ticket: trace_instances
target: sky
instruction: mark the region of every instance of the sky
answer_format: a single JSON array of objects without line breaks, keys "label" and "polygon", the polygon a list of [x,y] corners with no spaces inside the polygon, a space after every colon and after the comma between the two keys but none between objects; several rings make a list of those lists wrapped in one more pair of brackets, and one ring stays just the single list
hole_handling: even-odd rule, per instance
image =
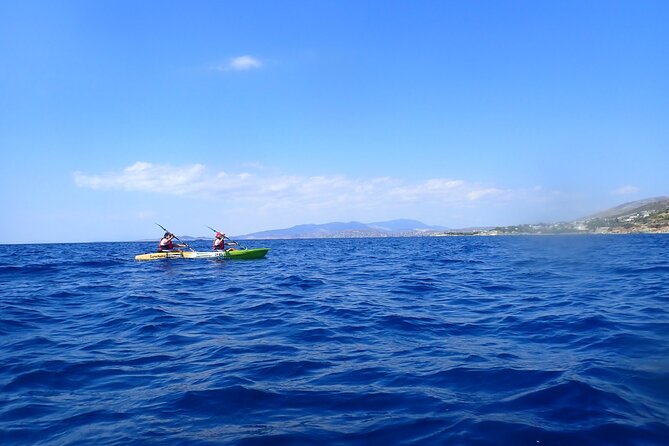
[{"label": "sky", "polygon": [[209,236],[206,224],[235,235],[302,224],[341,221],[371,222],[407,218],[454,229],[458,228],[572,220],[626,202],[669,193],[669,1],[345,1],[112,1],[0,1],[0,206],[0,243],[116,241],[158,238],[163,234],[156,222],[179,235]]}]

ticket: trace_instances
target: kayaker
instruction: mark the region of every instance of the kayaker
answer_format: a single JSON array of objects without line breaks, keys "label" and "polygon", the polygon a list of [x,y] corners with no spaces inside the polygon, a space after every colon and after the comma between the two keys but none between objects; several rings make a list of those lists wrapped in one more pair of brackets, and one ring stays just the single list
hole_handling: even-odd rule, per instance
[{"label": "kayaker", "polygon": [[[225,234],[218,232],[216,232],[214,241],[213,241],[212,245],[212,249],[215,250],[231,251],[236,249],[231,247],[226,249],[225,240]],[[228,244],[229,245],[236,245],[235,241]]]},{"label": "kayaker", "polygon": [[158,248],[158,252],[171,251],[175,248],[182,248],[186,246],[182,244],[175,244],[171,241],[175,238],[175,235],[165,231],[164,237],[160,240]]}]

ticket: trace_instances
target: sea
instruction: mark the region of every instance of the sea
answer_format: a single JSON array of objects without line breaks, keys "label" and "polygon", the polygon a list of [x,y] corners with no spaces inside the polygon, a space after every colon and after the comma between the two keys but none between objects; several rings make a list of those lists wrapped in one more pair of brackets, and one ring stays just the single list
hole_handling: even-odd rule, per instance
[{"label": "sea", "polygon": [[[182,259],[134,261],[134,255],[155,250],[155,242],[72,244],[1,245],[0,257],[0,445],[10,445],[669,445],[669,235],[591,235],[573,236],[441,237],[246,241],[246,246],[272,248],[266,258],[257,260]],[[194,249],[208,250],[209,241],[192,242]]]}]

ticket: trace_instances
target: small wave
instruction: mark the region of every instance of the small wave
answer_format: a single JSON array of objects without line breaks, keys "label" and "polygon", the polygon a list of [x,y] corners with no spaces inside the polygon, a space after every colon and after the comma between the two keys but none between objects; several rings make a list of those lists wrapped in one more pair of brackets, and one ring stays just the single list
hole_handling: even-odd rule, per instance
[{"label": "small wave", "polygon": [[449,387],[459,391],[472,391],[505,394],[543,385],[560,377],[563,373],[558,371],[526,370],[505,368],[479,369],[464,367],[456,367],[451,369],[438,372],[432,375],[421,377],[421,380],[440,387]]},{"label": "small wave", "polygon": [[492,293],[498,293],[513,292],[517,290],[515,287],[507,285],[482,285],[481,288],[486,291]]},{"label": "small wave", "polygon": [[439,287],[429,281],[421,280],[402,280],[402,282],[396,286],[392,287],[390,291],[393,293],[401,294],[418,295],[422,295],[430,292],[434,292],[439,291]]},{"label": "small wave", "polygon": [[59,265],[51,263],[43,264],[37,264],[28,264],[17,266],[13,265],[7,266],[0,266],[0,275],[9,276],[17,275],[34,277],[37,275],[42,275],[50,273],[57,273],[61,271]]},{"label": "small wave", "polygon": [[319,279],[306,279],[302,277],[295,275],[290,275],[278,281],[278,286],[281,288],[298,288],[304,290],[310,289],[324,285],[324,281]]},{"label": "small wave", "polygon": [[107,270],[108,269],[113,268],[125,262],[119,259],[97,259],[95,260],[88,260],[76,262],[70,262],[67,266],[74,268],[84,268],[103,269]]},{"label": "small wave", "polygon": [[624,267],[620,267],[614,268],[614,273],[622,275],[629,275],[636,276],[646,274],[664,274],[669,273],[669,265],[657,265],[659,266],[638,267],[628,266]]},{"label": "small wave", "polygon": [[570,380],[565,382],[545,387],[506,399],[501,402],[488,406],[486,410],[503,413],[525,411],[534,412],[543,419],[550,422],[559,424],[566,423],[580,423],[603,422],[614,416],[615,411],[624,412],[631,407],[630,403],[614,393],[601,390],[581,381]]},{"label": "small wave", "polygon": [[258,380],[282,380],[287,379],[302,378],[310,375],[317,371],[330,367],[332,364],[328,362],[303,360],[284,360],[269,364],[254,366],[249,369]]},{"label": "small wave", "polygon": [[435,319],[424,317],[419,317],[395,315],[386,315],[378,317],[378,324],[381,329],[386,330],[392,330],[408,332],[418,332],[429,329],[429,328],[439,324]]},{"label": "small wave", "polygon": [[44,388],[61,390],[75,388],[79,385],[80,381],[79,377],[65,375],[57,371],[43,370],[33,370],[33,371],[22,373],[15,377],[7,384],[3,387],[3,391],[8,392],[13,392],[22,389],[35,389]]},{"label": "small wave", "polygon": [[242,413],[251,410],[279,408],[290,403],[285,396],[277,393],[249,388],[239,385],[224,388],[188,391],[178,397],[171,405],[177,410],[191,414],[197,414],[210,416],[223,414],[230,415],[237,413]]},{"label": "small wave", "polygon": [[603,422],[592,427],[579,428],[575,427],[564,429],[549,429],[538,423],[523,422],[524,420],[513,421],[484,420],[472,422],[462,422],[457,427],[457,433],[451,436],[457,438],[465,444],[474,444],[483,446],[510,445],[537,445],[550,446],[573,445],[590,446],[611,445],[632,446],[636,445],[657,446],[666,445],[665,441],[669,436],[669,429],[666,425],[659,423],[652,423],[641,425],[630,425],[622,423]]}]

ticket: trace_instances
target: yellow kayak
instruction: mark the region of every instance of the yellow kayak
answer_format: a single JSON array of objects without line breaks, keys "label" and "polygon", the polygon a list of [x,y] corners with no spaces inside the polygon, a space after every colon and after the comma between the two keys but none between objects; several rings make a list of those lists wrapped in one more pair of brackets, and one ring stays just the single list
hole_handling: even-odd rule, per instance
[{"label": "yellow kayak", "polygon": [[188,254],[182,251],[173,251],[169,252],[160,252],[143,254],[135,256],[135,260],[152,260],[156,259],[177,258],[185,258],[184,254]]},{"label": "yellow kayak", "polygon": [[196,251],[176,251],[149,253],[137,255],[135,256],[135,260],[152,260],[159,259],[182,258],[187,258],[191,259],[196,258],[205,258],[236,259],[257,259],[265,257],[270,248],[256,248],[254,249],[250,249],[227,251],[198,252]]}]

